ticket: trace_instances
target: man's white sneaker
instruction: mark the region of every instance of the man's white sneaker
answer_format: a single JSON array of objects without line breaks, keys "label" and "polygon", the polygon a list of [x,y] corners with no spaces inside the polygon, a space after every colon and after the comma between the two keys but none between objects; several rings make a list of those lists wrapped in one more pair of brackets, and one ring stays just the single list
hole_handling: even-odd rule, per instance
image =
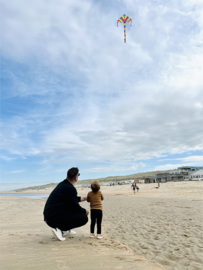
[{"label": "man's white sneaker", "polygon": [[71,235],[76,234],[76,232],[72,230],[67,230],[69,231],[62,231],[62,235]]},{"label": "man's white sneaker", "polygon": [[62,234],[61,230],[57,228],[56,229],[52,228],[52,231],[55,236],[61,241],[62,241],[66,240],[67,239],[63,237]]}]

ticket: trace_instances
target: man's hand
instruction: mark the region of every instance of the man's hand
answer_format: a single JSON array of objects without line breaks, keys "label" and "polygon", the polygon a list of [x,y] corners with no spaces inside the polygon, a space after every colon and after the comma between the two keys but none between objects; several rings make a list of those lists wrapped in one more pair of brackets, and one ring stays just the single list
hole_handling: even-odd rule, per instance
[{"label": "man's hand", "polygon": [[88,216],[89,215],[89,211],[87,209],[86,211],[86,215]]},{"label": "man's hand", "polygon": [[86,201],[87,199],[87,197],[81,197],[81,201],[80,199],[81,203],[82,201]]}]

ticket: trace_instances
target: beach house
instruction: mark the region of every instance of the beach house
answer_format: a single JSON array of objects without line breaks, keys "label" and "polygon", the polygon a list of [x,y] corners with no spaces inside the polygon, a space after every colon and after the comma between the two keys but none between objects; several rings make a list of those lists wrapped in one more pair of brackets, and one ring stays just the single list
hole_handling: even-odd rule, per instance
[{"label": "beach house", "polygon": [[189,175],[190,179],[188,180],[197,181],[203,180],[203,170],[198,170],[194,172],[193,172]]}]

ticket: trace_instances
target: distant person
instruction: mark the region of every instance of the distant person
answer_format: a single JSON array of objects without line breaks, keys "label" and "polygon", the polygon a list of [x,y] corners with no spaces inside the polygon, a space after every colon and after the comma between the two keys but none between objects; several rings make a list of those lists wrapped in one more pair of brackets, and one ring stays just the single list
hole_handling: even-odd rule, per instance
[{"label": "distant person", "polygon": [[44,220],[52,229],[52,231],[59,240],[63,241],[67,239],[63,235],[74,234],[77,232],[71,231],[71,229],[83,226],[88,222],[88,217],[89,211],[83,208],[79,204],[79,202],[86,201],[87,197],[77,197],[77,191],[74,185],[78,180],[80,174],[78,168],[72,167],[74,168],[69,169],[67,173],[67,178],[58,184],[54,190],[50,194],[45,205],[43,215],[44,213]]},{"label": "distant person", "polygon": [[135,195],[136,183],[133,183],[131,187],[133,190]]},{"label": "distant person", "polygon": [[136,185],[137,193],[139,191],[139,187],[137,186]]},{"label": "distant person", "polygon": [[104,200],[104,198],[102,193],[100,190],[100,186],[99,182],[95,180],[95,181],[92,182],[91,187],[92,191],[89,192],[87,196],[87,202],[90,202],[91,214],[90,236],[90,238],[91,238],[95,237],[94,228],[95,230],[95,225],[97,222],[97,239],[102,239],[103,237],[101,233],[101,226],[103,213],[102,208],[102,200]]}]

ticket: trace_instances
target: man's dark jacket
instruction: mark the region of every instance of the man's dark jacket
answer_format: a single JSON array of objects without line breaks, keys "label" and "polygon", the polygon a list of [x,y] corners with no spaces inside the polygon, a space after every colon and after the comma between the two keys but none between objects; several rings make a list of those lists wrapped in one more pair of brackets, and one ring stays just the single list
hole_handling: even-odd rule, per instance
[{"label": "man's dark jacket", "polygon": [[77,196],[77,191],[75,187],[66,179],[64,181],[60,182],[52,192],[48,198],[46,203],[45,206],[43,214],[44,214],[44,220],[47,221],[55,220],[57,217],[61,217],[64,215],[71,214],[69,215],[80,213],[86,214],[86,210],[79,205],[80,197]]}]

